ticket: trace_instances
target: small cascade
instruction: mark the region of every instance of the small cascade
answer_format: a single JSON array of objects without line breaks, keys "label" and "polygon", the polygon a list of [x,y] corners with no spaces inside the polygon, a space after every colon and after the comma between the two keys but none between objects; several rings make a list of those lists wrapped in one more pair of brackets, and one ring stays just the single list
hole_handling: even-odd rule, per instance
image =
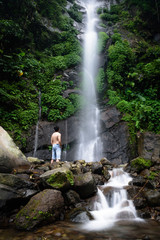
[{"label": "small cascade", "polygon": [[98,199],[94,204],[94,208],[92,212],[91,210],[91,214],[93,217],[95,219],[88,222],[84,224],[86,225],[81,227],[83,230],[92,231],[96,231],[105,230],[112,227],[117,223],[115,222],[124,221],[143,221],[143,220],[137,217],[136,210],[135,208],[132,200],[128,200],[127,196],[127,192],[125,188],[132,179],[129,175],[129,174],[124,172],[122,168],[117,168],[110,172],[111,176],[110,180],[106,184],[102,186],[98,189],[97,198]]},{"label": "small cascade", "polygon": [[35,139],[34,144],[34,148],[33,157],[36,157],[36,155],[38,144],[38,136],[39,126],[39,122],[41,118],[41,92],[39,89],[39,96],[38,97],[39,101],[39,105],[38,120],[36,126]]}]

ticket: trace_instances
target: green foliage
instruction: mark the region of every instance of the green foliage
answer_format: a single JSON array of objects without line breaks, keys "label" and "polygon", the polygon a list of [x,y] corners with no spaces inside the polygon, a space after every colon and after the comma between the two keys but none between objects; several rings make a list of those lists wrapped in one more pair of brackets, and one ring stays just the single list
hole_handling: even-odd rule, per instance
[{"label": "green foliage", "polygon": [[[0,83],[0,94],[1,104],[0,109],[1,119],[0,124],[7,130],[8,130],[18,145],[25,148],[26,140],[23,136],[31,126],[37,124],[39,107],[38,100],[38,93],[40,89],[42,93],[42,120],[56,121],[61,119],[65,119],[71,115],[80,107],[78,95],[71,95],[67,98],[63,98],[63,92],[70,84],[60,81],[61,77],[57,77],[59,71],[63,71],[80,63],[81,59],[81,47],[76,37],[77,33],[73,26],[73,20],[65,15],[66,10],[65,8],[67,1],[63,0],[58,1],[54,0],[41,1],[24,0],[19,6],[19,0],[14,1],[10,0],[6,1],[2,0],[0,3],[1,6],[0,11],[1,15],[0,26],[0,35],[1,47],[0,52],[1,56],[0,61],[0,73],[2,81]],[[79,7],[74,5],[74,9]]]},{"label": "green foliage", "polygon": [[159,46],[155,45],[151,46],[145,41],[140,41],[138,45],[133,50],[129,45],[127,41],[121,39],[120,34],[115,33],[111,36],[114,44],[110,46],[108,51],[109,61],[106,73],[107,73],[108,83],[108,89],[107,93],[110,101],[108,102],[111,104],[115,104],[120,111],[124,113],[123,119],[129,123],[131,132],[134,124],[136,130],[145,130],[152,131],[158,133],[160,130],[159,122],[160,116],[160,112],[159,110],[160,104],[158,95],[159,89],[160,91],[158,82],[160,71],[160,60],[159,62],[160,54],[160,50]]},{"label": "green foliage", "polygon": [[144,159],[144,158],[139,157],[131,161],[131,166],[133,167],[139,172],[147,168],[150,168],[152,165],[152,161],[148,159]]},{"label": "green foliage", "polygon": [[116,41],[121,42],[121,34],[117,33],[114,33],[111,37],[113,43],[118,42]]},{"label": "green foliage", "polygon": [[150,171],[149,176],[146,177],[150,180],[155,180],[155,178],[159,177],[159,172],[156,172]]},{"label": "green foliage", "polygon": [[105,32],[99,32],[98,47],[98,52],[101,53],[105,50],[107,39],[108,41],[109,37]]},{"label": "green foliage", "polygon": [[69,15],[76,21],[78,22],[82,22],[82,14],[79,10],[79,7],[75,2],[72,7],[68,10]]},{"label": "green foliage", "polygon": [[103,68],[100,68],[97,75],[96,80],[96,84],[98,93],[102,93],[104,91],[105,77],[105,73]]},{"label": "green foliage", "polygon": [[125,82],[125,80],[127,76],[127,72],[129,72],[134,59],[134,54],[127,41],[116,41],[115,44],[110,46],[108,52],[109,50],[109,64],[107,70],[108,82],[111,88],[112,88],[112,85],[114,85],[114,88],[118,88],[122,90],[123,91],[125,83],[126,85],[130,85],[130,83]]}]

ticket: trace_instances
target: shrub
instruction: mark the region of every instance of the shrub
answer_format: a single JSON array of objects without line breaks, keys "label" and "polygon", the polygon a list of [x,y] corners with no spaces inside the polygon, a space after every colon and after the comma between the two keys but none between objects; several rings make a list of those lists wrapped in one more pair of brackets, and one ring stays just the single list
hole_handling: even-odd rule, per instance
[{"label": "shrub", "polygon": [[109,37],[105,32],[99,32],[98,48],[98,52],[101,53],[105,50],[107,39],[108,41]]},{"label": "shrub", "polygon": [[103,68],[100,68],[97,75],[96,80],[96,84],[98,93],[102,93],[104,89],[105,74],[105,73]]}]

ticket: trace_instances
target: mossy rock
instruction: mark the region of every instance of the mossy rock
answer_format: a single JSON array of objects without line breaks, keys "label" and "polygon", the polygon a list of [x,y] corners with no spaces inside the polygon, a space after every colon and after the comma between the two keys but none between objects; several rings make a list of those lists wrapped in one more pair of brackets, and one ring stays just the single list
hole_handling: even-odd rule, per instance
[{"label": "mossy rock", "polygon": [[69,189],[71,185],[75,184],[74,183],[74,180],[73,175],[71,171],[66,171],[68,172],[56,172],[56,173],[51,175],[47,181],[47,183],[51,186],[56,189],[65,190]]},{"label": "mossy rock", "polygon": [[138,173],[145,169],[146,169],[150,168],[153,164],[151,160],[150,159],[146,159],[139,157],[137,158],[132,160],[130,164],[133,171],[134,170],[135,172],[139,172]]},{"label": "mossy rock", "polygon": [[74,186],[74,177],[72,173],[69,169],[65,168],[61,167],[63,168],[58,168],[47,172],[42,175],[41,176],[46,183],[55,189],[65,191],[69,189],[73,184]]},{"label": "mossy rock", "polygon": [[29,201],[26,206],[21,209],[16,216],[15,222],[16,228],[21,229],[27,230],[31,230],[37,226],[43,223],[47,223],[52,222],[56,220],[59,220],[61,214],[63,210],[64,204],[64,200],[60,191],[51,189],[47,189],[37,194],[33,197]]}]

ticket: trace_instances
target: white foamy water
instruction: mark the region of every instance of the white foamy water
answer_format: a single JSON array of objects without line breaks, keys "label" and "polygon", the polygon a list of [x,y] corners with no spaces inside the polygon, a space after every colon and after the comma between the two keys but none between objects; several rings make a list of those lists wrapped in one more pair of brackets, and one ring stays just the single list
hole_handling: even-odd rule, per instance
[{"label": "white foamy water", "polygon": [[94,161],[98,161],[102,156],[102,145],[101,140],[99,136],[99,110],[97,104],[96,97],[95,80],[97,73],[98,68],[97,55],[97,45],[98,35],[95,29],[95,25],[98,20],[96,16],[96,0],[83,0],[82,3],[86,10],[87,18],[85,33],[84,41],[83,76],[83,89],[82,89],[84,100],[85,105],[81,112],[80,116],[79,137],[79,142],[75,156],[75,159],[83,159],[88,162]]},{"label": "white foamy water", "polygon": [[116,222],[125,220],[126,221],[143,221],[143,220],[137,217],[136,209],[135,208],[132,200],[128,200],[127,193],[127,192],[124,187],[126,187],[128,184],[132,179],[129,175],[129,174],[124,172],[122,168],[117,168],[110,172],[111,173],[111,177],[109,181],[105,185],[101,186],[101,191],[99,188],[97,195],[98,195],[98,199],[94,204],[94,210],[90,212],[94,219],[84,224],[82,227],[83,230],[92,231],[97,231],[104,230],[110,228],[114,226]]}]

